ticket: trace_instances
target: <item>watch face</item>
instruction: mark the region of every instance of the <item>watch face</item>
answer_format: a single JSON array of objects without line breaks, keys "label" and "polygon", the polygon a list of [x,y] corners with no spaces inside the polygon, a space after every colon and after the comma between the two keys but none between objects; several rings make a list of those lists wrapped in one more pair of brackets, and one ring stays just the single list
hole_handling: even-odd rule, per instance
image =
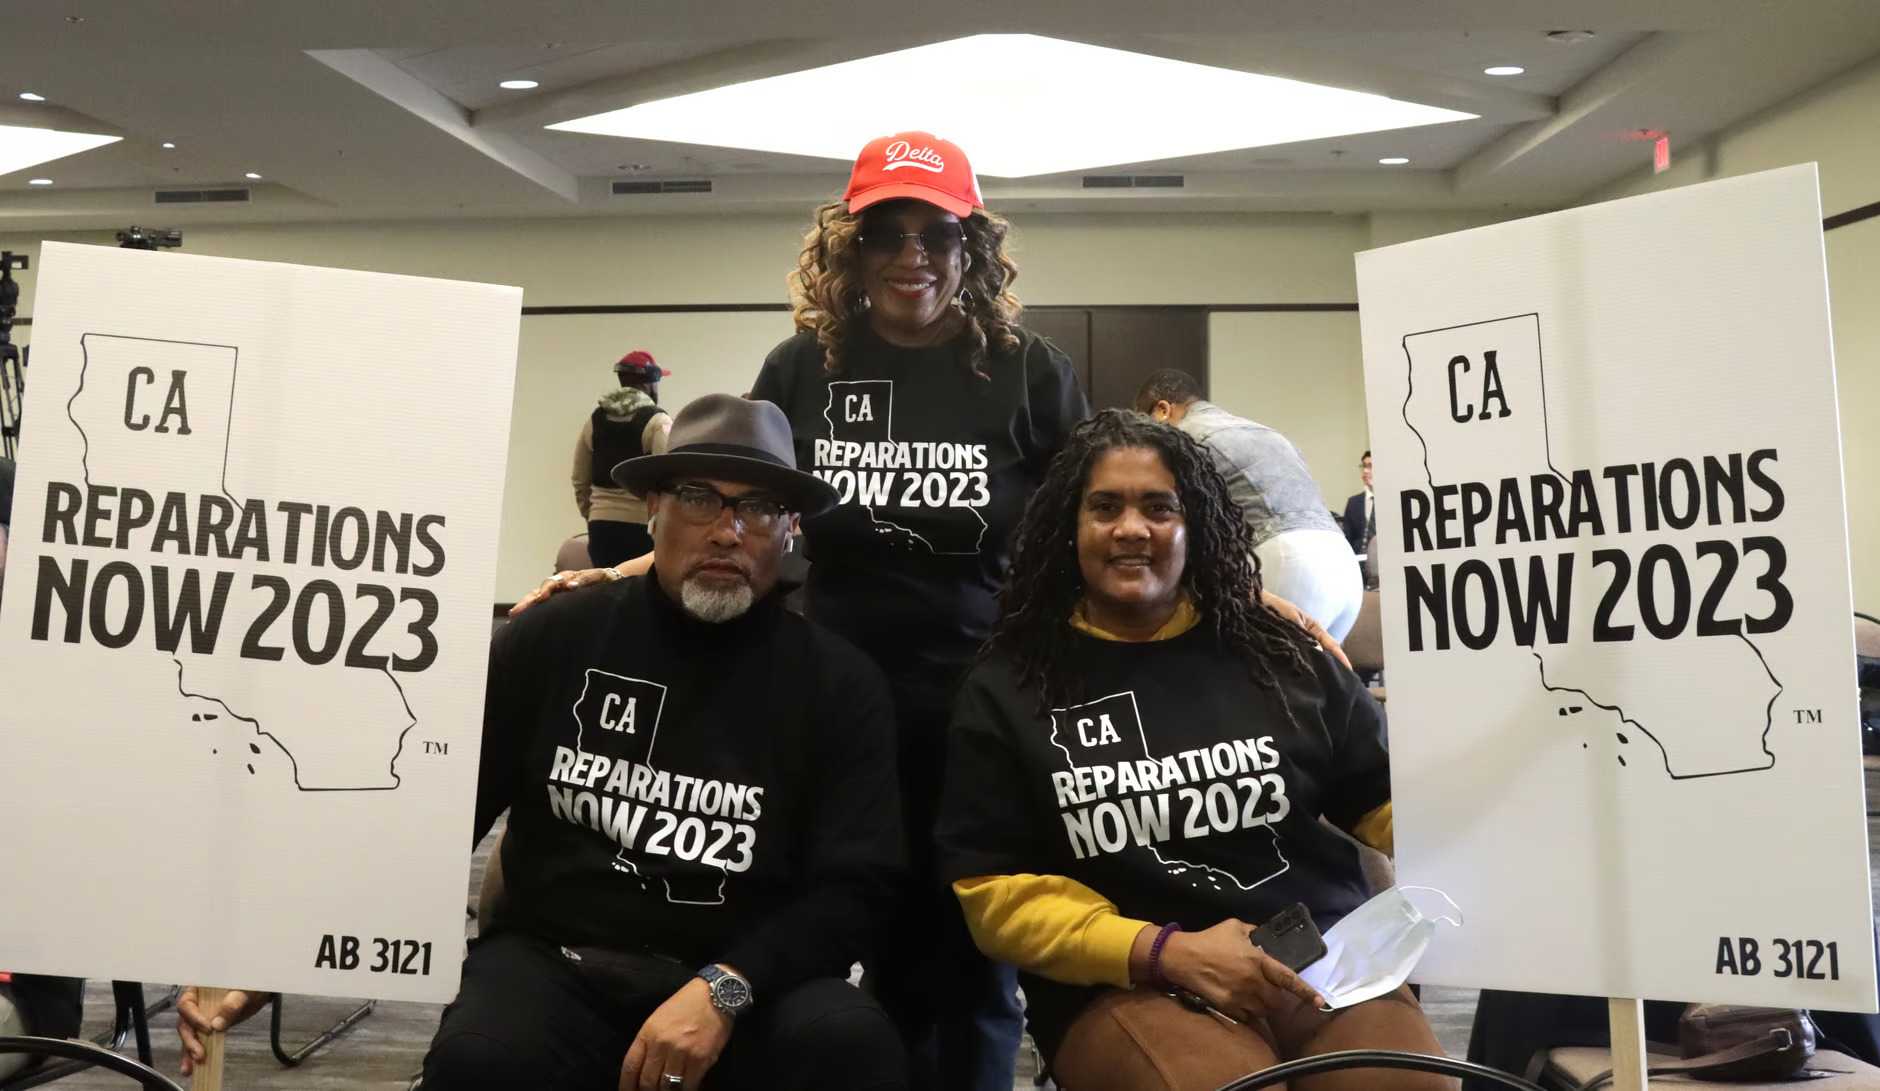
[{"label": "watch face", "polygon": [[718,978],[711,986],[713,996],[724,1008],[735,1011],[748,1006],[751,1000],[751,991],[747,982],[739,978],[727,974]]}]

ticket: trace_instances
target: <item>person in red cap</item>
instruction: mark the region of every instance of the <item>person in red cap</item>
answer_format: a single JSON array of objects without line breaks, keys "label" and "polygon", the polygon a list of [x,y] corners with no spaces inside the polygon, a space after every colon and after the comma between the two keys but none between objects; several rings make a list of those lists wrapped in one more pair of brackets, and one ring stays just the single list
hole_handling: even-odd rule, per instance
[{"label": "person in red cap", "polygon": [[607,568],[652,551],[647,526],[648,512],[644,501],[611,484],[611,469],[628,458],[664,453],[673,418],[658,405],[658,383],[671,372],[661,368],[650,353],[636,348],[613,365],[620,386],[601,395],[596,408],[584,422],[575,447],[571,477],[577,505],[589,529],[588,547],[591,563]]},{"label": "person in red cap", "polygon": [[[752,395],[779,404],[793,422],[799,463],[836,487],[842,505],[803,525],[809,561],[808,612],[872,654],[891,682],[901,740],[903,796],[917,877],[933,873],[931,844],[952,695],[997,615],[996,597],[1008,564],[1010,534],[1051,457],[1090,409],[1068,355],[1019,324],[1020,305],[1010,289],[1019,270],[1006,251],[1009,223],[986,209],[970,162],[960,147],[931,133],[905,132],[873,140],[859,153],[842,199],[817,209],[792,280],[797,333],[769,354]],[[933,883],[910,893],[899,924],[868,968],[871,985],[906,1035],[919,1080],[952,1091],[1009,1090],[1024,1027],[1012,970],[987,961],[973,945],[956,902]]]},{"label": "person in red cap", "polygon": [[[952,697],[997,617],[1013,529],[1055,454],[1091,409],[1069,356],[1019,323],[1020,304],[1010,289],[1019,269],[1006,250],[1009,222],[985,208],[972,167],[959,146],[927,132],[903,132],[870,141],[855,161],[844,197],[816,209],[791,279],[796,333],[768,354],[750,396],[779,405],[790,420],[798,465],[835,487],[838,506],[801,523],[810,563],[806,599],[809,616],[868,652],[890,681],[900,739],[900,770],[914,875],[927,879],[910,892],[867,969],[871,986],[907,1040],[917,1086],[952,1091],[1010,1091],[1024,1027],[1012,969],[989,962],[972,942],[957,901],[936,877],[933,842]],[[613,573],[559,573],[517,604],[517,612],[559,591],[611,581]],[[641,575],[649,562],[642,557],[618,567],[621,575]],[[1269,599],[1287,617],[1299,613]]]}]

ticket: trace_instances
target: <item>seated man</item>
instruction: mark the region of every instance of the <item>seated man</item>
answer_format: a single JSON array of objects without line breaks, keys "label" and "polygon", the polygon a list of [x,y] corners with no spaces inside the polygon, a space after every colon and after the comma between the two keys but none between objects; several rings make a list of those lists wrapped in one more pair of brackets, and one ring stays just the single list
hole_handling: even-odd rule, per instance
[{"label": "seated man", "polygon": [[[677,414],[668,453],[631,459],[613,468],[614,480],[647,499],[654,545],[654,570],[592,594],[561,596],[504,627],[493,641],[474,828],[479,840],[506,808],[510,816],[500,855],[506,886],[502,917],[469,948],[458,998],[446,1009],[424,1065],[424,1091],[518,1087],[582,1089],[905,1088],[906,1063],[892,1025],[872,1000],[845,982],[903,869],[889,694],[880,673],[852,646],[783,609],[773,586],[795,519],[834,503],[828,485],[795,469],[788,422],[775,405],[713,394]],[[198,1025],[182,1027],[188,1053],[199,1059]]]}]

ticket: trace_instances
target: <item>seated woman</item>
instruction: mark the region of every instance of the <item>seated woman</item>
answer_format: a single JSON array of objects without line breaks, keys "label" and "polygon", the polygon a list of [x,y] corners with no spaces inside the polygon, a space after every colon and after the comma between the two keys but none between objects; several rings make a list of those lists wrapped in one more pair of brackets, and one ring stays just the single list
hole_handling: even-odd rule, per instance
[{"label": "seated woman", "polygon": [[[1246,525],[1209,457],[1180,430],[1114,409],[1077,427],[1021,520],[998,625],[956,702],[938,843],[942,864],[982,950],[1020,968],[1034,1035],[1064,1091],[1204,1091],[1282,1060],[1356,1047],[1442,1052],[1408,988],[1327,1014],[1313,988],[1250,942],[1251,929],[1294,903],[1304,903],[1323,931],[1368,898],[1355,847],[1321,822],[1320,816],[1387,852],[1391,841],[1388,764],[1379,709],[1355,677],[1261,605]],[[1332,1073],[1297,1081],[1309,1088],[1442,1088],[1454,1083],[1427,1073],[1370,1069]],[[1178,1003],[1172,989],[1206,1003]]]}]

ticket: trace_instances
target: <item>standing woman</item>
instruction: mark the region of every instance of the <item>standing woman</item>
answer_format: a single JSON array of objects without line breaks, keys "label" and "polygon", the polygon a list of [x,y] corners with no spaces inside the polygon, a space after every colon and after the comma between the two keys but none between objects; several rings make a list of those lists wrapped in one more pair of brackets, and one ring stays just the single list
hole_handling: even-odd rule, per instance
[{"label": "standing woman", "polygon": [[[1090,408],[1067,355],[1017,322],[1020,307],[1010,288],[1019,270],[1004,250],[1010,224],[984,207],[972,169],[958,146],[923,132],[875,139],[857,157],[844,198],[817,209],[790,281],[797,332],[770,352],[749,396],[779,404],[792,423],[798,465],[830,482],[838,491],[839,506],[802,524],[809,559],[808,614],[872,656],[890,681],[898,720],[901,778],[914,875],[928,878],[882,940],[870,984],[907,1036],[916,1082],[953,1091],[1010,1091],[1022,1028],[1012,972],[987,961],[972,944],[957,903],[936,878],[931,848],[953,692],[996,620],[1013,530],[1051,460]],[[648,570],[650,555],[607,569],[557,574],[516,605],[517,612],[548,595]],[[1306,623],[1295,608],[1269,600],[1284,617]],[[1307,623],[1308,635],[1331,645],[1323,630]]]},{"label": "standing woman", "polygon": [[[856,161],[844,199],[818,208],[791,281],[798,333],[770,352],[751,395],[780,405],[792,422],[799,463],[838,490],[841,506],[803,524],[809,561],[808,613],[872,655],[892,684],[901,742],[900,765],[915,876],[933,875],[930,840],[941,785],[945,732],[954,691],[994,622],[1013,529],[1056,450],[1089,410],[1068,356],[1017,322],[1020,307],[1010,288],[1018,269],[1004,250],[1009,225],[984,208],[972,169],[957,145],[912,131],[872,141]],[[917,1069],[941,1088],[1009,1091],[1022,1027],[1011,971],[986,961],[971,944],[956,903],[937,882],[915,891],[870,970],[876,993],[907,1034]]]}]

